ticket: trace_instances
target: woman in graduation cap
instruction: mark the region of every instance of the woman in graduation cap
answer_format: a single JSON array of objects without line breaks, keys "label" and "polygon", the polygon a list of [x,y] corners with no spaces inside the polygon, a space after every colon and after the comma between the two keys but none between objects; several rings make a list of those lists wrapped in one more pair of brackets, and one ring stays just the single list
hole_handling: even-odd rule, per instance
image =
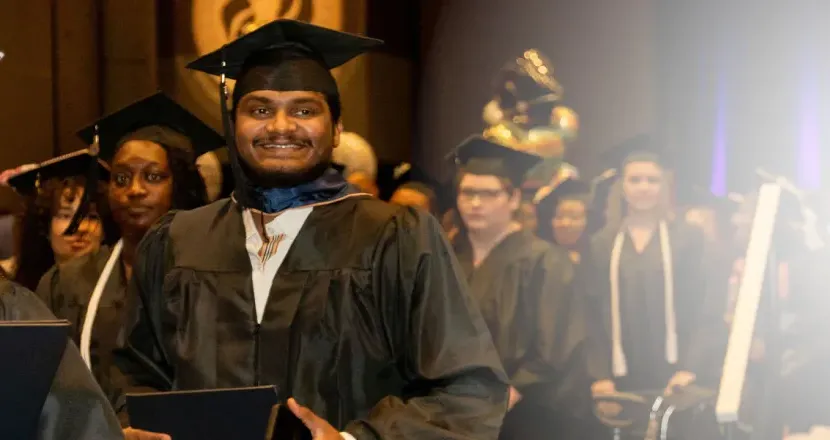
[{"label": "woman in graduation cap", "polygon": [[623,158],[619,160],[619,191],[614,193],[609,203],[620,208],[619,216],[609,215],[605,229],[594,236],[583,260],[585,279],[577,283],[582,292],[578,293],[579,298],[588,302],[588,369],[594,381],[592,388],[594,395],[612,393],[618,390],[647,393],[662,391],[671,392],[677,386],[687,385],[695,379],[695,337],[701,308],[706,292],[702,253],[703,232],[682,222],[671,220],[669,201],[670,194],[669,173],[663,157],[647,137],[638,137],[615,150],[614,154]]},{"label": "woman in graduation cap", "polygon": [[538,229],[537,234],[540,238],[563,247],[568,250],[571,261],[575,264],[579,264],[592,232],[589,228],[590,222],[589,214],[591,205],[590,200],[590,186],[580,180],[568,179],[561,183],[554,190],[541,200],[536,203],[536,209],[538,221]]},{"label": "woman in graduation cap", "polygon": [[506,147],[479,136],[473,136],[463,143],[454,151],[459,167],[457,177],[457,206],[462,222],[460,232],[453,240],[458,259],[481,309],[511,382],[510,407],[500,438],[509,439],[537,438],[555,428],[566,438],[561,425],[574,396],[563,399],[557,396],[574,341],[567,338],[580,336],[569,332],[570,284],[573,268],[564,249],[553,246],[534,236],[534,231],[523,230],[515,218],[521,199],[520,187],[524,173],[539,161],[539,157]]},{"label": "woman in graduation cap", "polygon": [[[108,177],[108,166],[85,150],[79,150],[41,163],[23,168],[8,178],[8,184],[24,198],[24,210],[18,222],[16,271],[10,276],[18,283],[32,290],[36,288],[42,276],[55,264],[63,264],[74,258],[96,252],[103,243],[114,243],[117,234],[108,212],[105,181]],[[99,181],[93,186],[95,193],[83,219],[74,231],[66,231],[80,207],[90,166],[98,166]]]},{"label": "woman in graduation cap", "polygon": [[73,334],[87,363],[116,408],[124,403],[117,401],[125,386],[113,362],[111,352],[124,347],[129,324],[134,318],[130,309],[138,301],[127,296],[127,286],[132,274],[138,244],[148,229],[163,215],[172,209],[193,209],[206,203],[206,190],[195,163],[198,153],[216,148],[223,143],[222,137],[165,95],[158,93],[128,106],[104,118],[78,133],[82,138],[100,149],[100,156],[111,164],[108,192],[109,205],[121,239],[112,247],[54,268],[43,277],[37,291],[58,317],[71,321]]}]

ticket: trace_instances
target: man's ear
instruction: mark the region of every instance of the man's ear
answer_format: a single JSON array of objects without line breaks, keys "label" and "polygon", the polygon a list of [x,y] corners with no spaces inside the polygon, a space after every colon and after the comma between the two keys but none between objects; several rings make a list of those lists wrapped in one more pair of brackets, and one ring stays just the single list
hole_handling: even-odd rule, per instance
[{"label": "man's ear", "polygon": [[509,209],[515,213],[521,206],[522,202],[522,194],[520,189],[517,188],[513,190],[509,200]]},{"label": "man's ear", "polygon": [[338,121],[334,128],[333,141],[333,148],[337,148],[339,146],[340,142],[340,134],[341,134],[343,130],[343,126],[342,122]]}]

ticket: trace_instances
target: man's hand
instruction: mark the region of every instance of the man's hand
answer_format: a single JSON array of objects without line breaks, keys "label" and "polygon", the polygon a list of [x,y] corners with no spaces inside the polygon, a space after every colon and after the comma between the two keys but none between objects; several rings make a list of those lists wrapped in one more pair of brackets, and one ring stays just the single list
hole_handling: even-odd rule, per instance
[{"label": "man's hand", "polygon": [[343,440],[343,438],[338,430],[333,427],[325,420],[319,417],[310,410],[298,404],[295,399],[291,398],[288,401],[288,407],[304,424],[311,432],[313,440]]},{"label": "man's hand", "polygon": [[591,392],[594,397],[601,395],[605,395],[612,394],[616,393],[615,385],[613,381],[609,379],[605,379],[594,382],[591,387]]},{"label": "man's hand", "polygon": [[[598,396],[609,395],[616,393],[615,383],[609,379],[595,381],[591,387],[592,396],[595,400]],[[598,413],[602,416],[612,418],[617,416],[622,411],[622,407],[620,404],[612,402],[598,402],[597,407]]]},{"label": "man's hand", "polygon": [[509,389],[509,395],[508,410],[512,409],[522,398],[522,395],[515,388],[511,386]]},{"label": "man's hand", "polygon": [[671,395],[676,389],[682,388],[691,384],[696,378],[696,374],[686,371],[677,371],[674,375],[670,380],[664,392],[665,396]]},{"label": "man's hand", "polygon": [[166,434],[155,433],[133,429],[131,428],[125,428],[123,432],[125,440],[172,440],[170,436]]},{"label": "man's hand", "polygon": [[0,174],[0,186],[8,186],[8,180],[18,175],[36,168],[39,166],[36,164],[26,164],[13,169],[3,170]]}]

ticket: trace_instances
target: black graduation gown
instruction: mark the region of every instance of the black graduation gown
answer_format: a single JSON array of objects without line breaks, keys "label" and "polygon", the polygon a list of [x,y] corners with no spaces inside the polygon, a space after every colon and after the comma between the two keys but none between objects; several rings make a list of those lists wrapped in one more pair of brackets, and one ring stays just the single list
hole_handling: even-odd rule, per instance
[{"label": "black graduation gown", "polygon": [[[666,338],[664,284],[659,235],[657,230],[642,253],[637,253],[627,232],[620,257],[620,301],[621,337],[627,363],[628,376],[614,379],[618,389],[631,391],[662,390],[675,372],[684,370],[694,372],[699,369],[702,346],[699,330],[708,294],[703,259],[703,234],[699,229],[681,222],[669,224],[669,235],[672,251],[676,324],[678,339],[678,362],[674,366],[666,361],[665,342]],[[582,261],[581,280],[577,282],[580,299],[586,301],[586,324],[588,332],[587,356],[588,370],[593,380],[612,379],[610,267],[611,254],[617,230],[608,228],[592,237],[591,244]]]},{"label": "black graduation gown", "polygon": [[[98,308],[92,332],[90,351],[93,374],[115,409],[119,412],[125,404],[123,397],[126,389],[138,391],[137,387],[133,386],[115,363],[114,353],[125,348],[129,330],[136,321],[135,312],[131,313],[126,296],[127,285],[122,265],[116,264],[105,286]],[[80,344],[81,332],[90,298],[113,249],[103,246],[99,252],[73,259],[59,266],[55,266],[46,273],[38,285],[37,294],[59,319],[67,319],[71,325],[71,335],[76,344]]]},{"label": "black graduation gown", "polygon": [[[123,438],[119,424],[105,397],[84,364],[74,343],[68,343],[41,414],[39,439],[70,440],[103,440]],[[0,320],[8,321],[17,320],[54,320],[55,318],[38,298],[33,293],[22,287],[5,280],[0,280]]]},{"label": "black graduation gown", "polygon": [[455,249],[474,296],[478,302],[512,386],[522,394],[523,399],[508,413],[501,438],[527,438],[555,431],[562,436],[567,421],[579,416],[575,410],[585,407],[587,387],[581,390],[573,385],[579,365],[573,364],[574,354],[582,340],[582,333],[573,324],[571,283],[574,269],[566,251],[558,246],[553,246],[525,231],[518,231],[507,236],[496,246],[478,267],[474,267],[473,254],[469,241],[462,236],[457,239]]},{"label": "black graduation gown", "polygon": [[[242,209],[227,198],[195,210],[168,214],[143,238],[131,283],[145,306],[131,342],[169,374],[174,389],[197,389],[276,384],[281,400],[292,396],[339,429],[348,431],[358,439],[496,439],[507,406],[507,381],[490,336],[437,221],[429,215],[366,197],[354,197],[315,208],[301,229],[274,280],[261,324],[256,322],[249,256],[246,251]],[[157,340],[162,352],[149,353]]]}]

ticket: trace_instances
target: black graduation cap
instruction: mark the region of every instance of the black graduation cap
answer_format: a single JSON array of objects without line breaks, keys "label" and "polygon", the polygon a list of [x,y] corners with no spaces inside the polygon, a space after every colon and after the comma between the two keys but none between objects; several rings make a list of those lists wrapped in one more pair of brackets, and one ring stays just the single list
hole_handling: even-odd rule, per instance
[{"label": "black graduation cap", "polygon": [[640,155],[656,161],[662,166],[671,168],[671,163],[666,150],[656,143],[652,136],[641,134],[628,139],[602,153],[602,162],[606,169],[615,169],[619,170],[626,161],[636,155]]},{"label": "black graduation cap", "polygon": [[462,170],[471,174],[490,175],[509,179],[516,188],[520,187],[527,171],[543,159],[539,156],[524,152],[508,147],[487,139],[479,135],[474,135],[462,142],[450,155],[455,157],[455,163]]},{"label": "black graduation cap", "polygon": [[98,166],[98,176],[99,180],[109,180],[109,168],[106,163],[100,160],[87,149],[83,149],[42,162],[34,168],[9,178],[9,185],[21,195],[26,196],[36,193],[40,182],[54,178],[64,179],[76,176],[86,176],[90,166]]},{"label": "black graduation cap", "polygon": [[89,145],[93,144],[97,133],[98,137],[99,154],[105,161],[110,161],[115,154],[119,141],[127,135],[141,128],[152,126],[160,126],[169,128],[188,138],[191,146],[196,157],[202,154],[226,145],[222,136],[168,96],[161,92],[152,95],[135,102],[119,110],[78,131],[77,135]]},{"label": "black graduation cap", "polygon": [[38,438],[42,410],[55,376],[68,343],[69,325],[67,321],[13,321],[0,323],[0,378],[0,439],[29,439]]},{"label": "black graduation cap", "polygon": [[406,187],[422,193],[429,197],[432,201],[434,205],[434,209],[438,209],[443,206],[444,200],[439,197],[444,194],[443,186],[420,166],[407,162],[399,163],[381,163],[378,168],[378,175],[377,179],[378,185],[381,190],[381,198],[388,199],[399,189]]},{"label": "black graduation cap", "polygon": [[394,191],[402,187],[407,186],[428,194],[426,191],[436,192],[441,185],[420,166],[407,162],[397,164],[392,170],[390,190]]},{"label": "black graduation cap", "polygon": [[[286,19],[278,19],[254,31],[227,44],[220,49],[203,56],[187,65],[187,68],[219,76],[223,74],[229,79],[237,79],[250,56],[262,51],[293,49],[303,51],[318,59],[325,68],[329,70],[337,67],[365,52],[382,44],[381,40],[374,39],[330,29],[299,21]],[[225,64],[223,68],[223,57]]]},{"label": "black graduation cap", "polygon": [[588,200],[591,193],[591,186],[589,183],[582,180],[574,179],[566,179],[560,183],[546,196],[538,201],[539,204],[553,201],[556,204],[560,200],[567,200],[571,198],[578,198]]}]

